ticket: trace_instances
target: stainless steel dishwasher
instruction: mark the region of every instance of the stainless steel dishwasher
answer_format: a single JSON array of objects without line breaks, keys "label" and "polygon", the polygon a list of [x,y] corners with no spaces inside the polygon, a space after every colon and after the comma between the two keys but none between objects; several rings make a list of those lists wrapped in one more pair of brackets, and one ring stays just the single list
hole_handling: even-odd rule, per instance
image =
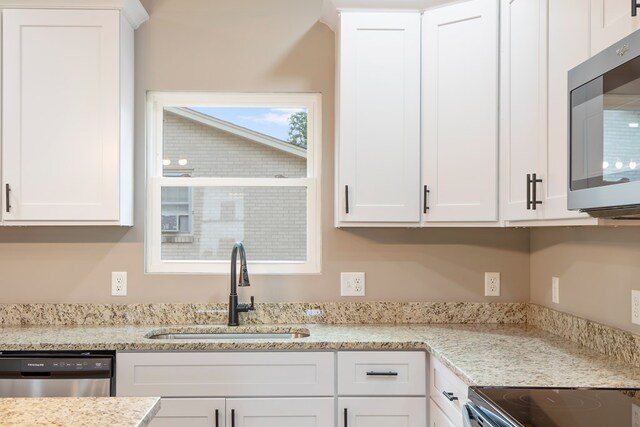
[{"label": "stainless steel dishwasher", "polygon": [[97,397],[114,395],[114,354],[107,352],[8,352],[2,351],[0,355],[0,397]]}]

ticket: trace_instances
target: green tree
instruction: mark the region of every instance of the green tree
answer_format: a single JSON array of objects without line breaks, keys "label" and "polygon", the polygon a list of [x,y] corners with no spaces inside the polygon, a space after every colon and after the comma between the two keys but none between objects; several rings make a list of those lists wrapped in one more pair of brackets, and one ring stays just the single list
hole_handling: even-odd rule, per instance
[{"label": "green tree", "polygon": [[295,145],[305,148],[307,147],[307,112],[296,112],[290,116],[289,123],[288,142]]}]

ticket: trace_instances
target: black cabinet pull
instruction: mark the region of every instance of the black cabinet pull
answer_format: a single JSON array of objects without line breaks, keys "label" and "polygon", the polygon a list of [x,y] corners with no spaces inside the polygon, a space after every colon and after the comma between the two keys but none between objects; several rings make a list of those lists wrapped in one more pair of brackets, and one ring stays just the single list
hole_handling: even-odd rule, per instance
[{"label": "black cabinet pull", "polygon": [[215,411],[215,427],[219,427],[219,411],[217,408]]},{"label": "black cabinet pull", "polygon": [[10,201],[10,195],[11,189],[9,183],[5,184],[5,195],[6,199],[5,208],[7,213],[9,213],[11,208]]},{"label": "black cabinet pull", "polygon": [[429,209],[428,204],[428,195],[430,191],[429,190],[427,185],[424,185],[423,194],[423,213],[426,214]]},{"label": "black cabinet pull", "polygon": [[235,411],[233,408],[231,411],[231,427],[235,427]]},{"label": "black cabinet pull", "polygon": [[537,184],[542,183],[542,179],[538,178],[536,173],[526,175],[527,187],[527,205],[526,210],[536,210],[537,205],[541,205],[542,201],[537,199]]},{"label": "black cabinet pull", "polygon": [[458,396],[457,398],[453,393],[445,391],[442,391],[443,394],[449,401],[453,401],[458,400]]},{"label": "black cabinet pull", "polygon": [[637,0],[631,0],[631,16],[635,17],[637,14],[637,10],[640,6],[640,5],[637,4]]},{"label": "black cabinet pull", "polygon": [[536,207],[539,203],[541,206],[542,202],[541,200],[537,200],[537,185],[538,183],[542,183],[542,179],[538,179],[536,173],[534,173],[533,172],[531,181],[532,193],[531,202],[533,211],[534,210],[536,210]]},{"label": "black cabinet pull", "polygon": [[390,371],[386,372],[370,371],[369,371],[365,373],[368,376],[398,376],[398,372]]},{"label": "black cabinet pull", "polygon": [[349,214],[349,192],[348,185],[345,185],[345,208],[346,214]]},{"label": "black cabinet pull", "polygon": [[527,184],[526,191],[526,196],[527,204],[526,209],[529,210],[531,209],[531,175],[527,173],[526,178],[526,186]]},{"label": "black cabinet pull", "polygon": [[347,427],[348,423],[348,417],[347,408],[344,408],[344,427]]}]

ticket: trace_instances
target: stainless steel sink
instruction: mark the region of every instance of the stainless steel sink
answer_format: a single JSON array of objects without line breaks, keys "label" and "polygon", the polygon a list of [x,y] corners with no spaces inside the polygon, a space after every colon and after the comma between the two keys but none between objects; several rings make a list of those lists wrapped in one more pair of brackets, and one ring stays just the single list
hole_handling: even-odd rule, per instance
[{"label": "stainless steel sink", "polygon": [[168,327],[154,330],[145,335],[147,339],[170,340],[239,340],[272,339],[295,339],[304,338],[310,336],[309,330],[305,328],[285,326],[273,326],[256,325],[252,326],[231,327],[203,326],[179,327]]}]

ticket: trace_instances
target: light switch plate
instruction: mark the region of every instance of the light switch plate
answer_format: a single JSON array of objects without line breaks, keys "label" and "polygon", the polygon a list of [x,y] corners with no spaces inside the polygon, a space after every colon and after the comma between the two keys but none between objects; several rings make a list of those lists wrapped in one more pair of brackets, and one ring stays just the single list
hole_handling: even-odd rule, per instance
[{"label": "light switch plate", "polygon": [[556,304],[559,304],[559,278],[557,277],[552,277],[552,302]]},{"label": "light switch plate", "polygon": [[640,291],[634,290],[632,290],[632,323],[635,324],[640,325]]}]

